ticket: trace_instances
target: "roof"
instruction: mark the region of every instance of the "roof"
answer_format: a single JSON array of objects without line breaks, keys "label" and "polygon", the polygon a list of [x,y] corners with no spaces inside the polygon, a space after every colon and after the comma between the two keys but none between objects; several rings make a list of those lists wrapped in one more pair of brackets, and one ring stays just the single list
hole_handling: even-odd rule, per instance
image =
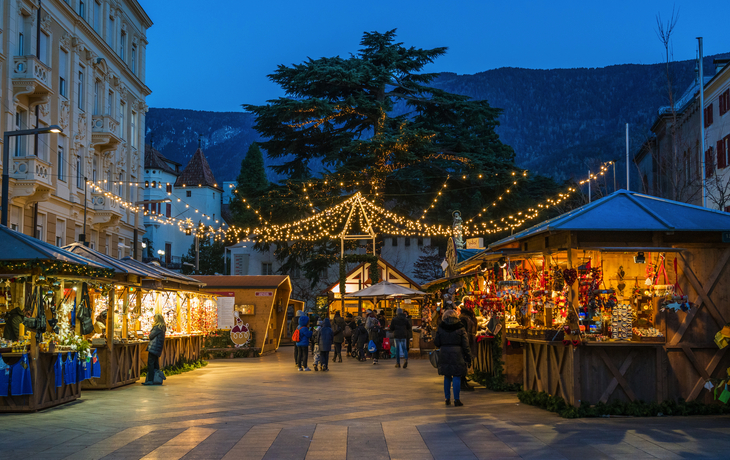
[{"label": "roof", "polygon": [[1,258],[2,262],[17,261],[42,260],[55,261],[88,266],[100,269],[109,270],[113,268],[102,263],[88,259],[82,256],[21,233],[0,224],[0,245],[3,249]]},{"label": "roof", "polygon": [[459,263],[469,259],[483,251],[482,249],[457,249],[456,251],[457,259],[457,263]]},{"label": "roof", "polygon": [[161,279],[169,281],[201,287],[204,284],[195,279],[167,269],[153,263],[146,264],[130,257],[126,257],[121,260],[125,263],[128,264],[141,271],[149,273],[148,277],[153,278]]},{"label": "roof", "polygon": [[155,276],[149,272],[143,271],[131,265],[120,260],[94,250],[80,243],[73,243],[70,245],[63,247],[63,249],[110,267],[117,273],[130,274],[144,277],[161,278],[157,276]]},{"label": "roof", "polygon": [[549,231],[647,231],[698,232],[725,231],[730,230],[730,213],[723,212],[689,204],[651,196],[625,190],[618,190],[610,195],[527,229],[521,232],[491,244],[487,252],[506,244]]},{"label": "roof", "polygon": [[285,275],[251,275],[247,276],[241,275],[195,275],[192,277],[206,284],[206,289],[215,288],[229,288],[233,289],[237,288],[246,289],[274,289],[279,287],[289,277]]},{"label": "roof", "polygon": [[200,146],[194,154],[192,158],[175,182],[175,187],[184,186],[205,186],[215,188],[222,191],[217,182],[204,154]]},{"label": "roof", "polygon": [[[421,286],[399,270],[387,261],[379,256],[378,255],[378,260],[384,264],[407,282],[412,285],[416,286],[420,290]],[[370,264],[367,262],[362,262],[346,273],[345,278],[346,279],[366,264]],[[330,291],[335,288],[339,286],[339,281],[338,281],[325,288],[322,292]]]},{"label": "roof", "polygon": [[177,166],[181,164],[168,159],[150,145],[148,143],[145,147],[144,169],[157,169],[176,175],[180,174],[169,164],[171,163]]}]

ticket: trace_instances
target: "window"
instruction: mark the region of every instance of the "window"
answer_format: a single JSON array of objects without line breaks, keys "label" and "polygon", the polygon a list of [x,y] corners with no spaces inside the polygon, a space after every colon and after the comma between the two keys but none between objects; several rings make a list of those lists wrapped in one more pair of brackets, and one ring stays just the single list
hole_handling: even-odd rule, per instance
[{"label": "window", "polygon": [[264,262],[262,264],[262,275],[273,275],[273,264]]},{"label": "window", "polygon": [[136,45],[132,45],[131,56],[131,69],[133,73],[136,73],[136,65],[137,53],[137,49]]},{"label": "window", "polygon": [[78,108],[82,110],[84,109],[84,73],[82,69],[78,74]]},{"label": "window", "polygon": [[21,32],[19,32],[18,36],[17,51],[16,55],[19,56],[23,56],[24,54],[24,46],[25,48],[24,41],[24,34]]},{"label": "window", "polygon": [[[25,129],[29,129],[27,124],[28,116],[27,111],[19,107],[17,108],[15,119],[15,129],[18,130]],[[15,136],[15,157],[24,156],[27,154],[27,142],[28,136]]]},{"label": "window", "polygon": [[113,49],[113,41],[115,34],[115,23],[113,15],[108,17],[107,28],[107,42]]},{"label": "window", "polygon": [[100,113],[100,105],[99,94],[101,83],[99,80],[95,80],[94,85],[94,98],[93,115],[99,115]]},{"label": "window", "polygon": [[119,54],[120,58],[124,61],[125,59],[126,39],[126,31],[122,30],[120,35]]},{"label": "window", "polygon": [[172,192],[172,184],[168,183],[166,185],[166,192],[169,194],[173,193]]},{"label": "window", "polygon": [[706,178],[711,178],[714,174],[714,161],[713,148],[711,147],[705,151],[705,160]]},{"label": "window", "polygon": [[395,248],[398,244],[397,238],[395,237],[394,236],[391,240],[393,248],[394,246]]},{"label": "window", "polygon": [[65,234],[66,222],[61,219],[57,219],[56,224],[56,231],[55,242],[56,246],[60,247],[64,246],[65,238]]},{"label": "window", "polygon": [[35,234],[35,238],[39,240],[44,240],[44,227],[45,215],[39,214],[37,220],[37,222]]},{"label": "window", "polygon": [[93,4],[93,28],[97,33],[101,33],[102,21],[102,6],[100,1],[96,0]]},{"label": "window", "polygon": [[136,123],[137,113],[133,111],[132,112],[131,118],[130,129],[131,143],[132,147],[137,147],[137,142]]},{"label": "window", "polygon": [[65,160],[64,147],[60,145],[57,148],[57,176],[60,181],[66,182],[65,173]]},{"label": "window", "polygon": [[186,197],[191,197],[192,195],[191,191],[186,191]]},{"label": "window", "polygon": [[123,174],[121,173],[119,174],[118,187],[118,196],[123,198]]},{"label": "window", "polygon": [[145,181],[145,188],[149,188],[149,181]]},{"label": "window", "polygon": [[718,169],[728,167],[730,164],[730,134],[724,138],[718,141],[717,142],[717,165]]},{"label": "window", "polygon": [[93,161],[92,177],[92,181],[95,185],[97,181],[97,161],[96,156],[94,156]]},{"label": "window", "polygon": [[120,238],[119,241],[117,251],[118,249],[118,256],[116,256],[120,259],[124,257],[123,250],[124,246],[124,242],[123,238]]},{"label": "window", "polygon": [[41,31],[40,36],[39,47],[38,52],[40,61],[46,65],[50,65],[49,54],[49,46],[50,40],[49,36],[45,33]]},{"label": "window", "polygon": [[107,191],[111,191],[112,181],[112,175],[111,170],[108,170],[106,173],[105,187]]},{"label": "window", "polygon": [[405,246],[408,247],[411,245],[411,239],[410,237],[406,237],[405,240]]},{"label": "window", "polygon": [[417,241],[417,245],[420,247],[424,245],[424,241],[422,237],[419,237]]},{"label": "window", "polygon": [[704,121],[705,129],[713,124],[713,104],[710,104],[709,106],[704,109]]},{"label": "window", "polygon": [[719,100],[719,115],[722,116],[730,110],[730,88],[720,95]]},{"label": "window", "polygon": [[67,76],[68,54],[66,51],[61,49],[59,55],[59,92],[61,96],[67,97]]},{"label": "window", "polygon": [[107,111],[107,115],[113,116],[114,114],[114,93],[113,91],[109,91],[107,98],[107,108],[106,106]]},{"label": "window", "polygon": [[77,155],[76,160],[76,168],[77,172],[76,179],[76,186],[80,189],[84,187],[82,168],[82,166],[81,155]]},{"label": "window", "polygon": [[171,203],[166,203],[166,217],[171,217]]},{"label": "window", "polygon": [[85,18],[86,11],[85,10],[85,0],[79,0],[78,9],[78,14],[83,18]]},{"label": "window", "polygon": [[125,140],[126,140],[126,123],[125,125],[126,117],[126,104],[122,101],[120,101],[120,111],[119,111],[121,138]]},{"label": "window", "polygon": [[156,181],[153,181],[151,186],[153,187],[151,188],[155,188],[156,186]]}]

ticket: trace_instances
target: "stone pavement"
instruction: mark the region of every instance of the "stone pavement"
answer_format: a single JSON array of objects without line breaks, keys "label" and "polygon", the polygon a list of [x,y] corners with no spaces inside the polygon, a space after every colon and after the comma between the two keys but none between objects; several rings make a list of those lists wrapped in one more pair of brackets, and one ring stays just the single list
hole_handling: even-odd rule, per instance
[{"label": "stone pavement", "polygon": [[0,415],[0,457],[11,459],[142,459],[468,459],[511,458],[559,459],[730,458],[730,417],[611,418],[567,420],[533,407],[521,405],[513,393],[495,393],[482,389],[462,395],[465,407],[444,406],[441,379],[426,360],[411,360],[408,369],[395,369],[390,359],[376,366],[346,358],[344,363],[330,364],[331,372],[298,372],[294,366],[292,348],[284,348],[278,353],[260,359],[214,360],[205,368],[169,378],[163,387],[146,387],[139,384],[111,391],[84,392],[80,401],[39,413]]}]

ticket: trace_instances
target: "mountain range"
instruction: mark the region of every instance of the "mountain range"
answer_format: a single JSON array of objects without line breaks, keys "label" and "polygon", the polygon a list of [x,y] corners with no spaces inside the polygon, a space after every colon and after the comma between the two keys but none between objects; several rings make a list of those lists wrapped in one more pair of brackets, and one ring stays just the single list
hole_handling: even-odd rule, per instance
[{"label": "mountain range", "polygon": [[[589,169],[609,160],[616,160],[620,178],[625,170],[625,125],[630,125],[630,151],[632,156],[648,136],[659,107],[669,105],[667,74],[671,77],[673,92],[679,97],[696,77],[696,61],[688,60],[662,64],[640,65],[628,64],[597,68],[535,70],[518,68],[501,68],[470,75],[442,73],[431,83],[434,87],[489,102],[491,106],[502,109],[497,130],[503,142],[512,146],[516,153],[516,162],[520,167],[561,180],[584,177]],[[255,120],[253,114],[241,112],[215,112],[162,108],[150,108],[146,118],[146,140],[167,157],[185,165],[196,150],[199,140],[218,181],[235,180],[240,170],[241,161],[251,143],[262,140],[254,128]],[[705,57],[704,66],[708,75],[714,72],[713,58],[730,57],[729,53]],[[282,179],[268,168],[267,175],[270,181]],[[264,157],[267,167],[275,162],[269,158]],[[625,180],[618,180],[619,188],[625,184]]]}]

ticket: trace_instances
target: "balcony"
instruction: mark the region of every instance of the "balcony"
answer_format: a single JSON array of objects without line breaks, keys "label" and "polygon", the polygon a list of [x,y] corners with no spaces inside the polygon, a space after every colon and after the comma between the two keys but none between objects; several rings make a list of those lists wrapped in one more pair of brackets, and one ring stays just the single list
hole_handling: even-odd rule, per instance
[{"label": "balcony", "polygon": [[91,195],[92,208],[95,212],[92,222],[96,229],[101,230],[111,226],[115,226],[119,224],[121,220],[124,211],[116,200],[114,200],[102,193],[92,192]]},{"label": "balcony", "polygon": [[37,57],[30,55],[26,56],[15,56],[13,59],[13,72],[12,76],[13,94],[16,104],[19,99],[22,95],[27,97],[31,106],[46,103],[53,92],[51,88],[51,84],[53,77],[51,68],[42,63]]},{"label": "balcony", "polygon": [[15,205],[20,205],[27,206],[37,202],[47,201],[53,188],[52,181],[52,169],[51,164],[35,156],[29,155],[30,156],[11,157],[10,170],[10,177],[14,180],[10,192],[10,197]]},{"label": "balcony", "polygon": [[92,118],[92,146],[97,149],[101,153],[114,149],[123,142],[119,133],[119,122],[117,121],[109,115],[94,115]]}]

